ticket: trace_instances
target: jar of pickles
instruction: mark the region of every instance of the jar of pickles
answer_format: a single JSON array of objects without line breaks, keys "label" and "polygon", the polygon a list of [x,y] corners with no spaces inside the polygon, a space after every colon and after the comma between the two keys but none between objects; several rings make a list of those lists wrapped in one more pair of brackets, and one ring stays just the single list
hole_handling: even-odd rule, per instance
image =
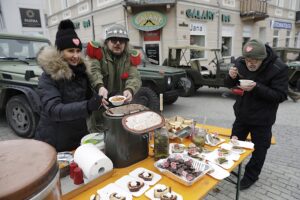
[{"label": "jar of pickles", "polygon": [[163,128],[159,128],[161,129],[156,129],[154,132],[154,159],[157,160],[161,159],[166,158],[169,156],[169,139],[167,129]]},{"label": "jar of pickles", "polygon": [[205,144],[205,140],[206,130],[202,128],[195,128],[193,132],[191,138],[192,136],[192,142],[198,147],[202,149],[203,148]]}]

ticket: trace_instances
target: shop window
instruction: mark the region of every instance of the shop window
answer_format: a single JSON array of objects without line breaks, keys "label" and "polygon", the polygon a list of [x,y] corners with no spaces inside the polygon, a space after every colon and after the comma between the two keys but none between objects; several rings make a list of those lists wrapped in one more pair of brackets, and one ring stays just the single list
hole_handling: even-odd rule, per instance
[{"label": "shop window", "polygon": [[273,35],[273,47],[278,47],[279,34],[279,30],[274,30]]},{"label": "shop window", "polygon": [[222,37],[222,45],[221,50],[222,56],[231,56],[232,46],[232,37]]},{"label": "shop window", "polygon": [[[205,35],[190,35],[190,44],[192,45],[196,45],[201,47],[205,47]],[[190,55],[190,59],[194,59],[203,58],[205,57],[205,52],[203,51],[195,51],[191,50]]]}]

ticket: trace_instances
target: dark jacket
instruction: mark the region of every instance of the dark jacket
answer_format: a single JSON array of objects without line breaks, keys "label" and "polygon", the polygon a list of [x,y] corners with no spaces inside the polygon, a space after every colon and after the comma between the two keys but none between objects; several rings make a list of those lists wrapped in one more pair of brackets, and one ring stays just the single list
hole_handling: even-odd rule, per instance
[{"label": "dark jacket", "polygon": [[266,45],[268,57],[264,59],[262,64],[258,70],[254,72],[249,71],[246,66],[245,59],[242,57],[238,58],[235,65],[238,69],[239,74],[237,78],[233,79],[228,75],[225,80],[225,85],[229,88],[236,87],[239,83],[238,79],[249,79],[255,81],[257,85],[252,91],[247,92],[245,91],[243,96],[238,96],[234,105],[234,110],[237,121],[251,125],[270,125],[274,124],[279,103],[280,103],[287,99],[288,83],[288,68],[268,45]]},{"label": "dark jacket", "polygon": [[88,117],[87,100],[91,95],[90,85],[87,76],[87,66],[82,62],[78,66],[74,67],[69,66],[67,62],[63,60],[59,52],[53,47],[45,47],[38,56],[38,62],[44,71],[39,80],[38,87],[38,93],[40,97],[42,105],[42,109],[39,123],[35,134],[36,139],[46,142],[55,147],[57,151],[68,151],[73,150],[80,145],[81,138],[88,133],[86,122],[86,118]]}]

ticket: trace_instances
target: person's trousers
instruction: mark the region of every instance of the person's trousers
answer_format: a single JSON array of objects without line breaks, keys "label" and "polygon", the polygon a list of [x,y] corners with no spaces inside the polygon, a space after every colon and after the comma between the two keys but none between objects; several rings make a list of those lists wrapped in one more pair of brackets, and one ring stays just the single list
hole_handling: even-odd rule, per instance
[{"label": "person's trousers", "polygon": [[254,182],[259,179],[258,178],[260,174],[266,157],[267,151],[271,144],[272,132],[271,133],[272,125],[264,126],[259,126],[251,125],[240,122],[236,120],[233,125],[231,138],[233,136],[237,136],[239,140],[246,140],[247,137],[250,132],[251,136],[251,140],[254,144],[254,150],[250,159],[245,168],[244,178],[249,178],[247,179],[253,182]]}]

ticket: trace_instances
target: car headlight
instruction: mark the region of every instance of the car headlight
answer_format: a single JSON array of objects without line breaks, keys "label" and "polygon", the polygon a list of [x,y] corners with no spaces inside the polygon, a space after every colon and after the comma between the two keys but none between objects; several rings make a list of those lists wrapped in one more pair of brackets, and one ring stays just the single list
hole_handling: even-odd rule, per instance
[{"label": "car headlight", "polygon": [[170,77],[168,77],[167,80],[167,85],[170,86],[172,82],[172,78]]}]

